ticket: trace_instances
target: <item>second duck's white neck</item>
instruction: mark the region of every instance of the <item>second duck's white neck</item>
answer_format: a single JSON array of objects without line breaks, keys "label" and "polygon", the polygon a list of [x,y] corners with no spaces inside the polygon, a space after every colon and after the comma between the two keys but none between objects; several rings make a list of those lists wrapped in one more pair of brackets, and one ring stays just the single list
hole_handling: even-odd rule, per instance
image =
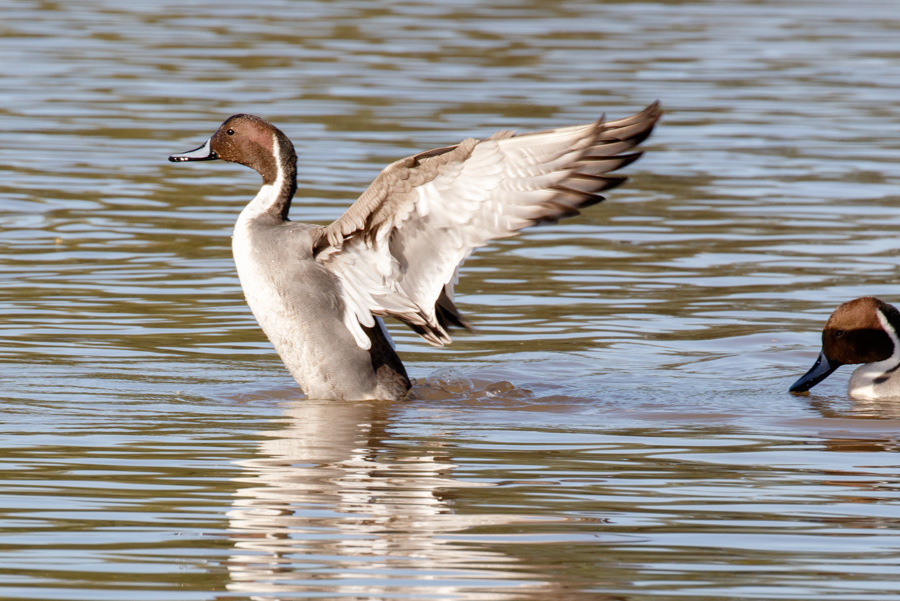
[{"label": "second duck's white neck", "polygon": [[893,343],[893,354],[888,359],[863,365],[856,369],[851,376],[848,388],[848,394],[852,397],[862,399],[873,399],[896,396],[900,396],[900,340],[896,331],[892,325],[879,309],[877,313],[881,325]]}]

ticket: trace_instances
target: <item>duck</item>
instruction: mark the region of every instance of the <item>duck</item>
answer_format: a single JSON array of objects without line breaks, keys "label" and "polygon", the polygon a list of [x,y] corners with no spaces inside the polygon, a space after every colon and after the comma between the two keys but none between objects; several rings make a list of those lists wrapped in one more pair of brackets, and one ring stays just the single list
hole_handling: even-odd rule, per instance
[{"label": "duck", "polygon": [[848,385],[848,396],[863,400],[875,400],[900,396],[900,341],[897,336],[900,329],[900,310],[876,297],[862,297],[844,303],[837,307],[825,324],[822,335],[822,349],[812,368],[792,385],[788,391],[797,394],[804,394],[843,365],[863,364],[852,373]]},{"label": "duck", "polygon": [[637,160],[643,152],[632,150],[649,136],[663,112],[656,101],[641,112],[619,120],[595,122],[529,133],[501,131],[483,139],[468,138],[459,143],[414,154],[386,166],[342,216],[326,226],[290,221],[289,213],[297,187],[297,156],[292,142],[280,129],[257,115],[237,114],[227,118],[201,147],[168,157],[172,163],[221,160],[249,167],[262,176],[262,187],[237,218],[232,237],[232,250],[239,280],[250,309],[286,367],[307,397],[319,400],[399,400],[408,397],[412,384],[382,318],[399,319],[432,346],[448,345],[452,328],[473,329],[453,302],[460,267],[475,249],[534,225],[555,223],[605,199],[600,193],[621,185],[627,178],[615,172]]}]

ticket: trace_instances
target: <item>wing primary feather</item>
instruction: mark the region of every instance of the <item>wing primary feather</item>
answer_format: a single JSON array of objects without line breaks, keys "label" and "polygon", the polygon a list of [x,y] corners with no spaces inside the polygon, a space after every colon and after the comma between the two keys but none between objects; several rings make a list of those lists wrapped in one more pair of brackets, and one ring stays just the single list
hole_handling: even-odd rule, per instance
[{"label": "wing primary feather", "polygon": [[576,174],[597,176],[624,168],[639,159],[643,153],[641,151],[622,155],[617,155],[610,157],[598,157],[593,159],[585,157],[576,165]]},{"label": "wing primary feather", "polygon": [[606,191],[622,185],[629,178],[621,175],[608,175],[596,176],[579,173],[575,173],[565,181],[564,187],[570,189],[581,191],[587,193],[594,193]]},{"label": "wing primary feather", "polygon": [[441,326],[446,329],[449,327],[458,327],[470,331],[474,331],[473,327],[468,321],[463,318],[448,294],[446,287],[444,287],[436,303],[436,316]]}]

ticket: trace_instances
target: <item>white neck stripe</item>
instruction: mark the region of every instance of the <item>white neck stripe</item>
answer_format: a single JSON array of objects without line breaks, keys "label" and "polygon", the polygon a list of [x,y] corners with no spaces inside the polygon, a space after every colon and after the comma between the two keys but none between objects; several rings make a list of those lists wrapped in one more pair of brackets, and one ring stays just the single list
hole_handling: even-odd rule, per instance
[{"label": "white neck stripe", "polygon": [[275,182],[272,184],[264,184],[251,202],[242,210],[239,220],[244,220],[253,219],[262,215],[268,212],[279,198],[285,182],[285,175],[283,167],[281,163],[281,153],[277,138],[273,132],[272,146],[273,148],[273,155],[276,163],[277,175]]},{"label": "white neck stripe", "polygon": [[892,325],[880,309],[877,309],[876,312],[882,327],[888,335],[893,344],[893,352],[891,357],[887,360],[896,365],[900,360],[900,340],[896,331]]}]

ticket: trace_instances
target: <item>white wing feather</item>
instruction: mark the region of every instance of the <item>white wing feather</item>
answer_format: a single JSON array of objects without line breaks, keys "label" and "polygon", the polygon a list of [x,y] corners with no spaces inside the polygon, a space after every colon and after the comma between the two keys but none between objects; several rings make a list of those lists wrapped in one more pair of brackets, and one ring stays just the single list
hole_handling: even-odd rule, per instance
[{"label": "white wing feather", "polygon": [[623,176],[605,175],[637,159],[641,153],[620,154],[646,139],[661,113],[656,103],[635,116],[608,123],[601,122],[518,136],[503,131],[483,141],[469,139],[458,145],[409,157],[387,167],[353,206],[338,220],[319,231],[317,259],[340,280],[345,307],[344,321],[361,348],[369,348],[369,339],[361,326],[374,327],[374,316],[390,315],[402,320],[431,343],[439,346],[451,342],[446,330],[448,323],[463,324],[453,304],[453,289],[460,265],[475,249],[495,239],[512,235],[524,227],[579,213],[578,209],[603,200],[597,193],[624,182]]}]

